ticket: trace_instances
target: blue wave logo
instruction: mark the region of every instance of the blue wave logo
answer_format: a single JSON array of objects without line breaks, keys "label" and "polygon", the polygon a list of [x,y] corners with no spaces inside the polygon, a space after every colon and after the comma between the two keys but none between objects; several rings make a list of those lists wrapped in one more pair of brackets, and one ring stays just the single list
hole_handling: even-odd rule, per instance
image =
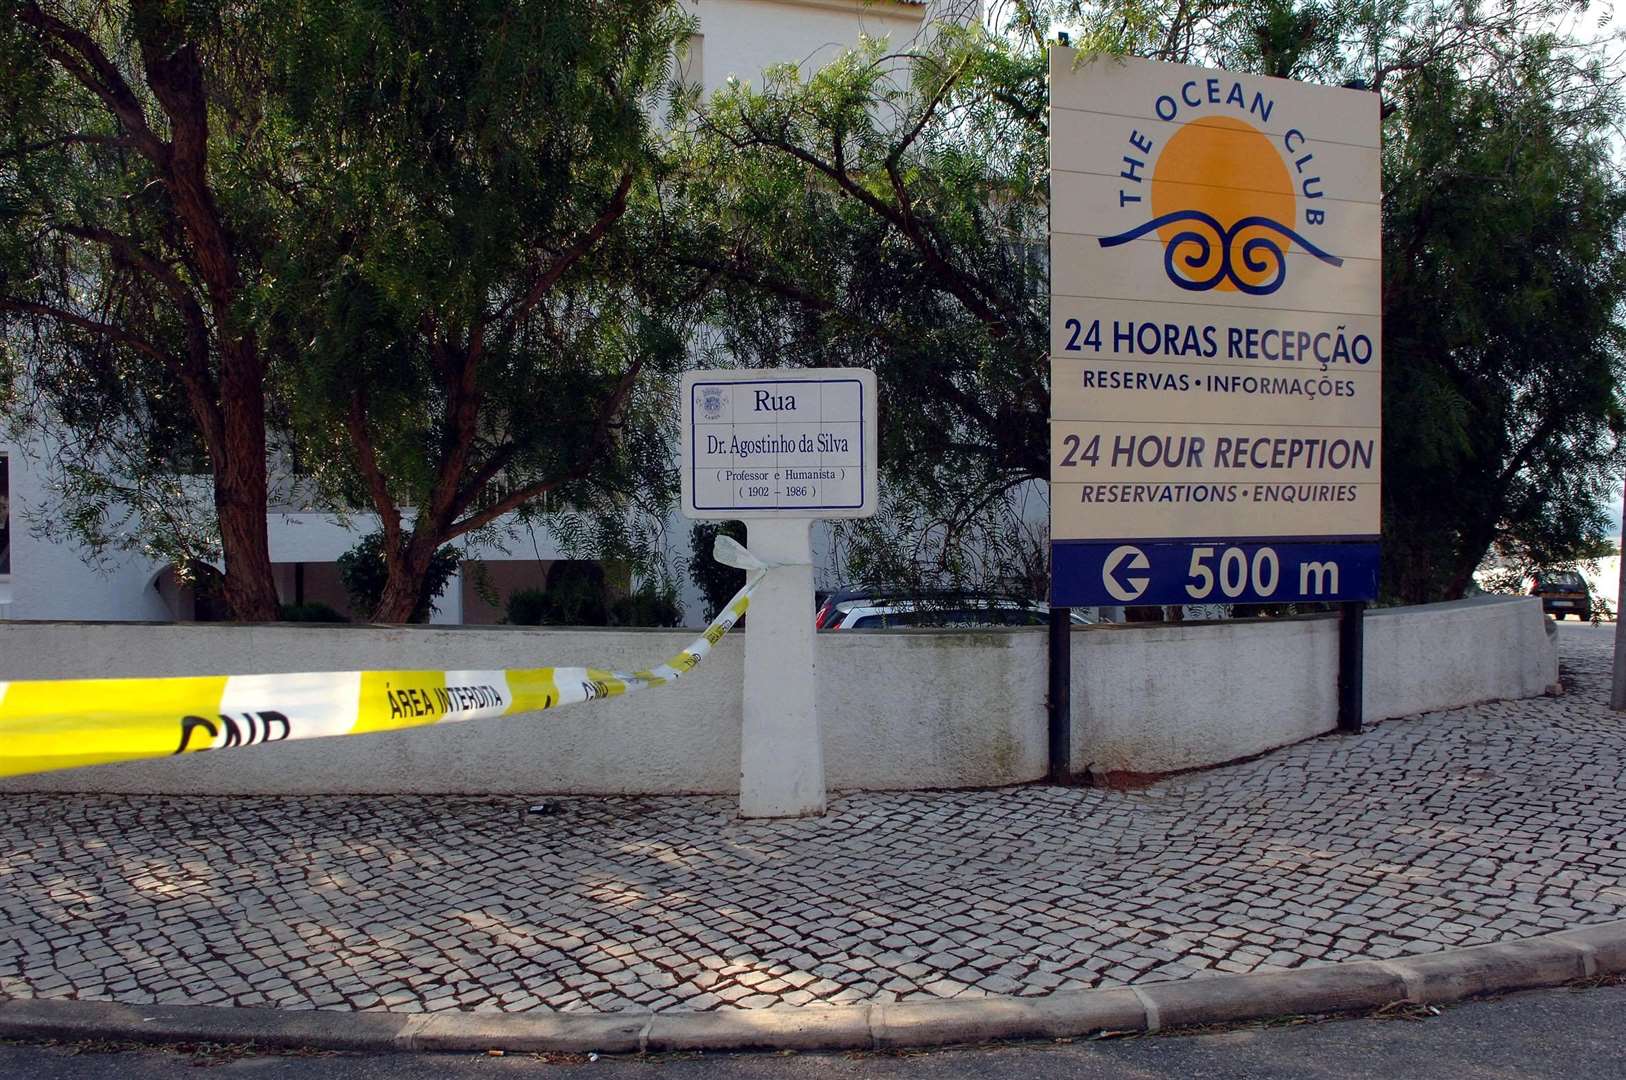
[{"label": "blue wave logo", "polygon": [[[1124,244],[1172,224],[1189,224],[1166,241],[1164,257],[1166,275],[1175,285],[1190,291],[1208,291],[1228,280],[1236,289],[1251,295],[1268,295],[1278,290],[1286,279],[1287,266],[1283,242],[1299,245],[1312,256],[1334,267],[1342,267],[1343,260],[1322,250],[1289,227],[1264,216],[1249,216],[1240,219],[1227,228],[1211,215],[1199,210],[1182,210],[1163,215],[1122,234],[1098,239],[1104,249]],[[1272,275],[1258,284],[1245,281],[1237,274],[1237,261],[1249,275]],[[1250,229],[1266,229],[1275,236],[1254,234],[1238,244],[1241,234]],[[1217,268],[1209,270],[1210,265],[1217,261]]]}]

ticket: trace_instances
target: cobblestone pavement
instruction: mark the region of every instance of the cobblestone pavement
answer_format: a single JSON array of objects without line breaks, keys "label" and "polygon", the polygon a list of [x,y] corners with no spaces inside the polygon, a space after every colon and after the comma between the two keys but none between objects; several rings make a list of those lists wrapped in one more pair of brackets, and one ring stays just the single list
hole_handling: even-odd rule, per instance
[{"label": "cobblestone pavement", "polygon": [[520,818],[515,799],[337,797],[253,799],[0,795],[0,994],[299,1008],[437,1010],[694,1010],[1020,994],[1385,957],[1498,941],[1626,915],[1626,723],[1606,708],[1612,628],[1560,627],[1568,695],[1383,722],[1359,737],[1318,739],[1239,766],[1174,779],[1135,793],[1034,787],[980,792],[849,795],[834,799],[826,819],[770,824],[733,822],[730,798],[564,799],[559,815]]}]

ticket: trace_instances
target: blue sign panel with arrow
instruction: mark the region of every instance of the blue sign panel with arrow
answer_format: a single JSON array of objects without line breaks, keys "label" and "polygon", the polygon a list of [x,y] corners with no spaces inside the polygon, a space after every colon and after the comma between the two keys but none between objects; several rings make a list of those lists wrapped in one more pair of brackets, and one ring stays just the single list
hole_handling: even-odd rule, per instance
[{"label": "blue sign panel with arrow", "polygon": [[1378,543],[1220,540],[1165,542],[1058,542],[1052,545],[1052,602],[1059,606],[1095,606],[1367,600],[1376,594],[1379,559]]}]

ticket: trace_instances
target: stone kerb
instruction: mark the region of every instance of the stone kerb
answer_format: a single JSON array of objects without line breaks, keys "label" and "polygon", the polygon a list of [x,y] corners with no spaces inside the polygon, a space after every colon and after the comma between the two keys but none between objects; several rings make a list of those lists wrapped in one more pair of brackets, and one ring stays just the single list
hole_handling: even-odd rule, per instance
[{"label": "stone kerb", "polygon": [[1332,1015],[1376,1009],[1395,1003],[1446,1004],[1481,995],[1547,987],[1626,972],[1626,923],[1616,922],[1532,938],[1387,961],[1332,964],[1293,971],[1212,977],[1131,987],[1055,993],[1035,998],[994,997],[950,1001],[783,1008],[703,1013],[549,1013],[516,1015],[451,1012],[429,1014],[308,1012],[201,1006],[125,1005],[114,1002],[0,999],[0,1038],[166,1042],[250,1043],[262,1048],[308,1048],[368,1052],[523,1052],[640,1054],[669,1052],[778,1050],[813,1051],[876,1050],[1161,1031],[1295,1015]]}]

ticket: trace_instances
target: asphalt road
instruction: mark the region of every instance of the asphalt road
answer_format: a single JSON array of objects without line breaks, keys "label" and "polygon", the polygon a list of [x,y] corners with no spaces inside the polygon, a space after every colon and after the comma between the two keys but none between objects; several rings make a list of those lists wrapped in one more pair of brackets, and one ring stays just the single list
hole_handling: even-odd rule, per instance
[{"label": "asphalt road", "polygon": [[654,1078],[663,1080],[841,1080],[848,1078],[959,1080],[1162,1080],[1247,1080],[1290,1077],[1317,1080],[1471,1080],[1475,1078],[1545,1078],[1587,1080],[1625,1077],[1626,985],[1533,992],[1462,1005],[1426,1018],[1365,1018],[1241,1027],[1223,1032],[1169,1035],[1068,1044],[1035,1044],[907,1054],[781,1055],[701,1055],[638,1059],[541,1058],[516,1054],[499,1058],[465,1055],[252,1055],[241,1048],[123,1049],[0,1043],[0,1076],[10,1080],[145,1080],[274,1077],[278,1080],[499,1080],[520,1076],[560,1080]]}]

